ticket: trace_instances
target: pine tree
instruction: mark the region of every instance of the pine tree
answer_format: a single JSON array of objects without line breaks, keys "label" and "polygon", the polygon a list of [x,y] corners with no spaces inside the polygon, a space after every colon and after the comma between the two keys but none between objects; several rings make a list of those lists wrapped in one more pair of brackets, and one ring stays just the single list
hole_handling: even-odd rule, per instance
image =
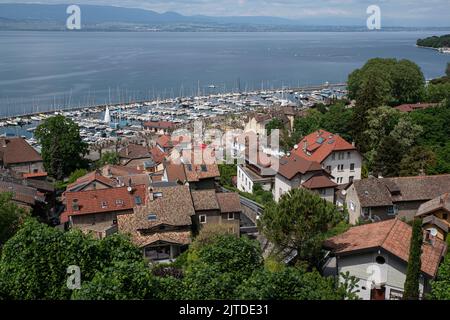
[{"label": "pine tree", "polygon": [[420,295],[419,290],[419,283],[421,271],[421,265],[422,245],[423,241],[422,222],[421,218],[414,220],[411,240],[410,245],[410,251],[408,264],[407,269],[407,274],[405,283],[404,288],[405,289],[403,297],[404,300],[418,300]]}]

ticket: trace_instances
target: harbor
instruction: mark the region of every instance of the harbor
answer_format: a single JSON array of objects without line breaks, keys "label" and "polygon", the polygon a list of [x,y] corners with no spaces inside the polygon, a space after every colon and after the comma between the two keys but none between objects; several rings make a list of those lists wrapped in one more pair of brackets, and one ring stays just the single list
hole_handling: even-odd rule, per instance
[{"label": "harbor", "polygon": [[297,88],[285,88],[247,92],[238,92],[222,93],[190,97],[181,97],[166,99],[158,99],[151,101],[143,101],[87,107],[69,108],[59,108],[55,110],[0,119],[0,136],[23,136],[29,144],[39,150],[39,145],[33,134],[36,129],[42,121],[55,115],[64,115],[79,124],[81,137],[85,143],[92,144],[115,141],[119,137],[132,138],[144,129],[144,123],[149,122],[164,121],[182,125],[198,120],[204,120],[231,114],[237,115],[247,113],[259,109],[275,107],[292,107],[304,110],[309,108],[318,103],[326,103],[331,100],[346,97],[346,84],[332,84],[326,83],[322,85]]}]

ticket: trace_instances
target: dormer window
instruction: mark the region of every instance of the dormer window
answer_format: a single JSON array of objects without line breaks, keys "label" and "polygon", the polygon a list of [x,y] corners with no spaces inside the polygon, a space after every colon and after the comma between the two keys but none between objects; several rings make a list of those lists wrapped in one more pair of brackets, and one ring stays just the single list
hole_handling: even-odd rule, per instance
[{"label": "dormer window", "polygon": [[164,195],[160,192],[155,192],[157,193],[153,193],[154,200],[155,199],[164,197],[162,196]]},{"label": "dormer window", "polygon": [[142,200],[140,196],[135,196],[134,200],[136,205],[140,205],[142,204]]},{"label": "dormer window", "polygon": [[156,221],[157,219],[157,215],[155,214],[149,214],[147,218],[148,221]]},{"label": "dormer window", "polygon": [[117,199],[116,202],[116,206],[123,206],[124,205],[124,201],[120,199]]},{"label": "dormer window", "polygon": [[101,207],[104,209],[107,208],[107,202],[106,201],[102,201],[101,203]]}]

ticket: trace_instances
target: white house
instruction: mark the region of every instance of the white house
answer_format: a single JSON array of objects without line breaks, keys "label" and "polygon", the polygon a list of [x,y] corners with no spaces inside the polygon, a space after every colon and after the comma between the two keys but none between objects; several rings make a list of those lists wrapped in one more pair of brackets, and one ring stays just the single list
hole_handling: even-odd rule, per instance
[{"label": "white house", "polygon": [[[340,281],[344,281],[343,273],[358,278],[358,296],[365,300],[397,300],[403,297],[404,287],[412,233],[412,227],[398,219],[384,221],[355,227],[342,234],[325,241],[324,248],[330,250],[331,256],[324,269],[324,274],[339,277]],[[429,238],[424,241],[422,248],[422,263],[419,289],[421,296],[430,291],[430,280],[434,279],[437,273],[439,265],[447,250],[445,242],[436,238]]]},{"label": "white house", "polygon": [[335,182],[339,185],[344,185],[350,183],[355,180],[361,180],[362,157],[354,145],[346,141],[340,136],[323,130],[319,130],[307,136],[300,140],[299,144],[294,147],[293,153],[307,160],[318,162],[324,168],[331,173]]}]

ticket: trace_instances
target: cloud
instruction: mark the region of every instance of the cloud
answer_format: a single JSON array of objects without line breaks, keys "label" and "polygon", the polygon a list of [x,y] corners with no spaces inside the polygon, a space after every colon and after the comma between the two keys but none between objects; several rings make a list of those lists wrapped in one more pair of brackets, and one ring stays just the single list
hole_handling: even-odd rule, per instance
[{"label": "cloud", "polygon": [[0,0],[0,3],[22,3],[26,2],[33,3],[57,4],[66,3],[109,5],[147,9],[159,12],[172,11],[187,15],[236,16],[252,15],[257,16],[270,16],[285,17],[295,19],[307,19],[320,21],[330,19],[350,19],[362,21],[366,20],[366,8],[370,5],[375,4],[380,6],[382,15],[394,24],[401,25],[405,22],[420,25],[450,25],[450,4],[449,0],[332,0],[207,0],[68,0]]}]

